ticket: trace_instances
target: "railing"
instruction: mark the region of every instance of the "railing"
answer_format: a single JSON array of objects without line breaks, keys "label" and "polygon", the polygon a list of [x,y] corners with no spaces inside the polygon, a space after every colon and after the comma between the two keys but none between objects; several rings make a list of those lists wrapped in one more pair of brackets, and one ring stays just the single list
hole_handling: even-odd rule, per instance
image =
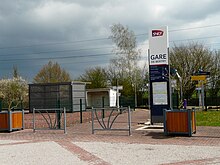
[{"label": "railing", "polygon": [[[33,108],[33,132],[35,132],[35,130],[64,130],[64,133],[66,133],[66,109],[64,108],[48,109],[37,109]],[[40,114],[42,116],[48,127],[46,128],[36,128],[36,112]],[[61,126],[62,120],[62,115],[63,117],[63,127]]]},{"label": "railing", "polygon": [[[94,132],[97,131],[128,131],[130,137],[131,133],[131,112],[130,107],[126,107],[124,108],[92,108],[92,134],[96,133]],[[125,113],[123,112],[127,112],[128,116],[127,117],[127,128],[113,128],[114,123],[116,123],[116,120],[120,114]],[[106,113],[109,112],[108,117],[104,118],[105,115],[104,114]],[[97,124],[96,125],[97,127],[95,128],[95,119]],[[101,114],[101,115],[98,114],[102,113]],[[101,113],[98,113],[99,112]]]}]

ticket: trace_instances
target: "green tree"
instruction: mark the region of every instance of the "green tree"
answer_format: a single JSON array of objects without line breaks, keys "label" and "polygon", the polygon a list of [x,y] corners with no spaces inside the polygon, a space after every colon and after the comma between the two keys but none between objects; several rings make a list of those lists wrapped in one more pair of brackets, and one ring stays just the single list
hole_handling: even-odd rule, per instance
[{"label": "green tree", "polygon": [[71,81],[71,79],[69,73],[60,67],[60,66],[57,62],[53,63],[52,61],[49,61],[48,64],[44,65],[42,69],[39,72],[34,78],[34,83],[50,83],[63,82],[67,82]]},{"label": "green tree", "polygon": [[[116,57],[112,58],[108,69],[108,76],[112,83],[112,85],[124,85],[123,89],[122,94],[130,95],[134,94],[135,88],[139,82],[138,83],[139,71],[140,69],[137,64],[140,57],[140,52],[137,48],[136,38],[134,32],[129,30],[128,27],[124,27],[123,25],[119,24],[114,24],[111,28],[111,33],[112,33],[110,37],[115,45],[116,46],[113,50],[113,51],[116,55]],[[118,84],[115,83],[117,82]]]},{"label": "green tree", "polygon": [[178,72],[182,78],[183,97],[187,99],[191,97],[195,89],[196,83],[198,82],[192,81],[191,81],[190,77],[201,69],[204,71],[209,71],[212,65],[212,55],[211,51],[207,48],[205,48],[203,44],[195,43],[192,42],[185,45],[179,45],[181,46],[174,45],[174,46],[170,51],[170,57],[171,67],[175,68]]},{"label": "green tree", "polygon": [[85,82],[91,82],[91,84],[89,84],[88,83],[87,88],[103,88],[107,87],[107,80],[108,82],[107,75],[105,69],[97,66],[97,67],[94,68],[90,68],[86,70],[84,74],[79,77],[79,80]]}]

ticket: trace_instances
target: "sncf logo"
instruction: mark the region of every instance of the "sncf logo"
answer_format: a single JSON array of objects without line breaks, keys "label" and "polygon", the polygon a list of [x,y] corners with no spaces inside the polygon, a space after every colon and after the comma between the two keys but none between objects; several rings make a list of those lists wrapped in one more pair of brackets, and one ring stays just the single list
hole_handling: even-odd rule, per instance
[{"label": "sncf logo", "polygon": [[152,30],[152,37],[163,36],[163,33],[165,33],[161,30]]}]

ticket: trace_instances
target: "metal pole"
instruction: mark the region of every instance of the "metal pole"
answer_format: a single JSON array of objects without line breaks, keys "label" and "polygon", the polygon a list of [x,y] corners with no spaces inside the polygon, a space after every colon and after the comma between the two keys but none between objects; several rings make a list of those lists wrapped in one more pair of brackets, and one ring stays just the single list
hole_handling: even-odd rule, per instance
[{"label": "metal pole", "polygon": [[131,136],[131,118],[130,109],[130,105],[128,108],[128,118],[129,132],[129,136]]},{"label": "metal pole", "polygon": [[119,102],[119,93],[118,84],[118,80],[116,78],[116,96],[117,102],[116,100],[117,106],[118,109],[120,107]]},{"label": "metal pole", "polygon": [[137,93],[136,80],[136,70],[135,72],[135,82],[134,86],[135,90],[135,105],[134,110],[137,106]]},{"label": "metal pole", "polygon": [[204,110],[204,85],[202,80],[202,90],[201,88],[202,92],[201,90],[202,98],[202,110]]},{"label": "metal pole", "polygon": [[180,94],[181,99],[180,99],[182,103],[183,95],[182,83],[182,79],[181,78],[181,82],[180,85],[181,83],[180,90],[181,93]]},{"label": "metal pole", "polygon": [[179,80],[180,84],[180,99],[181,103],[183,100],[183,96],[182,83],[182,78],[177,71],[176,74]]},{"label": "metal pole", "polygon": [[22,109],[22,129],[24,129],[24,109]]},{"label": "metal pole", "polygon": [[35,132],[35,108],[33,108],[33,132]]},{"label": "metal pole", "polygon": [[82,111],[82,99],[80,99],[80,123],[82,123],[83,119],[82,114],[83,116]]},{"label": "metal pole", "polygon": [[204,90],[204,95],[205,93],[204,97],[205,97],[204,101],[205,107],[205,111],[207,111],[207,99],[206,90]]},{"label": "metal pole", "polygon": [[61,109],[60,100],[58,100],[57,102],[58,106],[57,104],[59,110],[56,110],[57,124],[58,129],[62,128],[61,127],[61,121],[60,123],[61,119],[61,111],[60,107]]},{"label": "metal pole", "polygon": [[92,134],[94,134],[94,111],[93,106],[91,110],[92,118]]},{"label": "metal pole", "polygon": [[64,133],[66,134],[67,133],[66,130],[66,108],[65,107],[63,108],[64,112]]},{"label": "metal pole", "polygon": [[192,122],[191,110],[187,109],[188,117],[188,136],[192,136],[192,123],[191,120]]},{"label": "metal pole", "polygon": [[105,118],[105,114],[104,105],[104,97],[102,97],[102,108],[103,106],[102,113],[102,118]]},{"label": "metal pole", "polygon": [[12,130],[12,111],[10,111],[12,110],[8,111],[8,123],[9,123],[8,127],[8,131],[11,132]]},{"label": "metal pole", "polygon": [[163,109],[164,123],[164,134],[167,135],[168,135],[167,130],[166,117],[167,119],[166,113],[166,109]]},{"label": "metal pole", "polygon": [[201,107],[201,103],[202,105],[201,101],[202,103],[201,99],[202,101],[201,96],[201,90],[198,90],[198,94],[199,104],[199,110]]}]

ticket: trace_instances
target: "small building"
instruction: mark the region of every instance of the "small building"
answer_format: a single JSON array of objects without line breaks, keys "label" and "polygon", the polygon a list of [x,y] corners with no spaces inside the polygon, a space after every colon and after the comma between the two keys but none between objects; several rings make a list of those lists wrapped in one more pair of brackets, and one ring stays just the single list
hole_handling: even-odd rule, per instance
[{"label": "small building", "polygon": [[31,113],[33,110],[33,108],[42,109],[62,108],[65,107],[68,113],[69,112],[73,112],[80,111],[80,101],[82,105],[82,110],[85,110],[86,106],[86,83],[84,82],[64,82],[62,83],[43,83],[29,84],[29,108]]},{"label": "small building", "polygon": [[87,107],[93,107],[97,108],[106,107],[116,107],[117,93],[117,91],[110,88],[99,88],[95,89],[87,89],[86,92],[86,97]]}]

